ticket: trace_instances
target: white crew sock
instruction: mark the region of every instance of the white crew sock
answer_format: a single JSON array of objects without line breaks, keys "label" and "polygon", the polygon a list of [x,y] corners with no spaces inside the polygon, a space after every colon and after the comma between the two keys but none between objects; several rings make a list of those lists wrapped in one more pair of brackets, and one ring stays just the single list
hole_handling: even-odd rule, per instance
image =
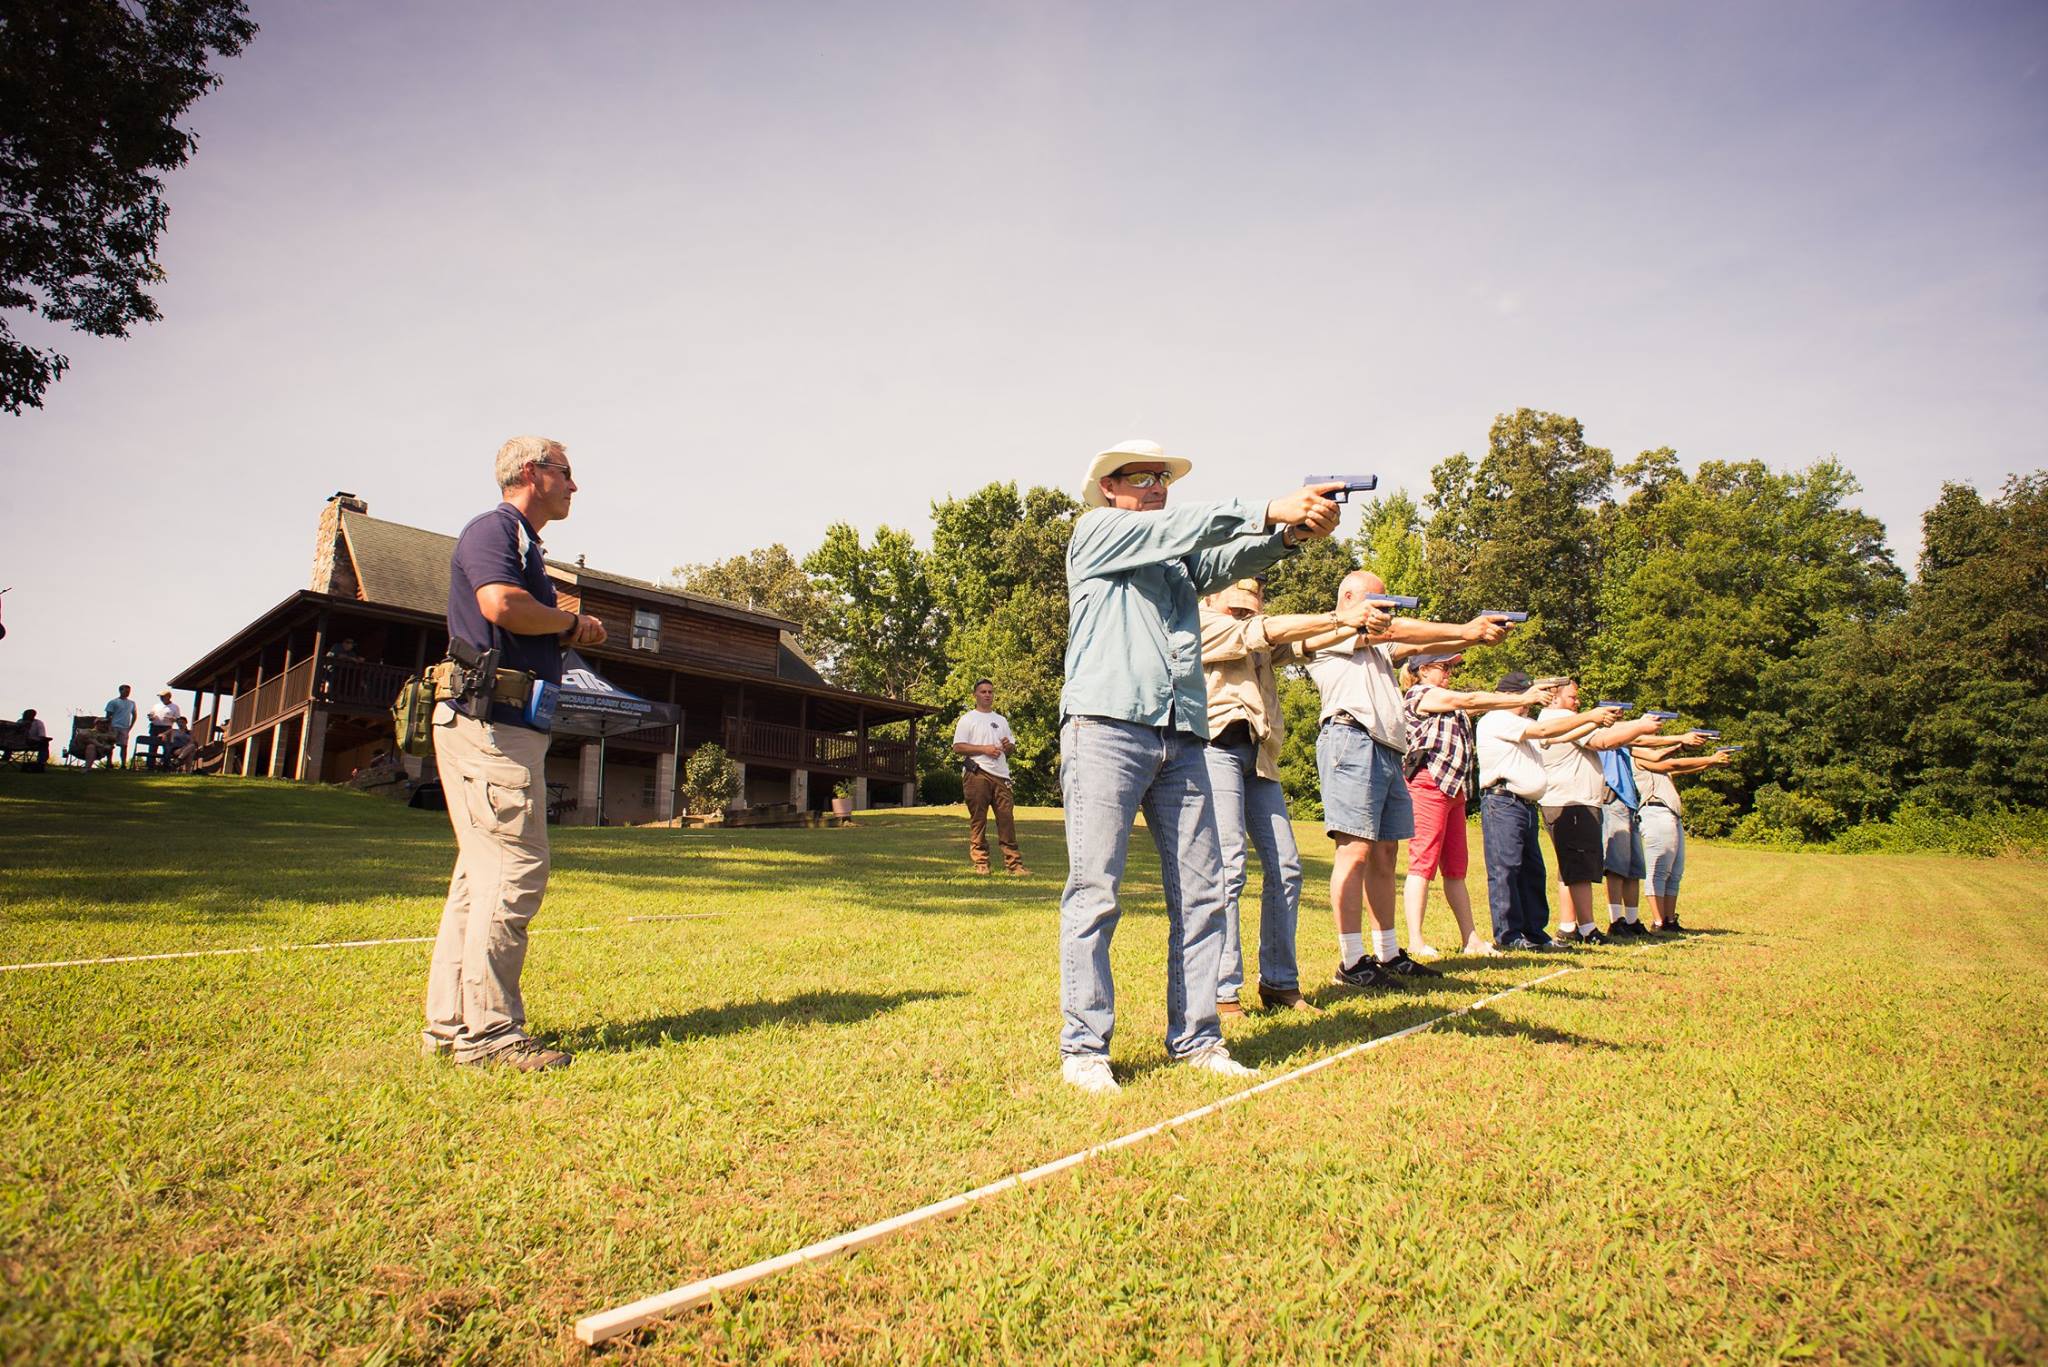
[{"label": "white crew sock", "polygon": [[1580,938],[1590,938],[1596,928],[1591,922],[1582,924],[1577,927],[1577,932]]},{"label": "white crew sock", "polygon": [[1624,908],[1622,904],[1611,901],[1608,905],[1608,918],[1610,926],[1622,921],[1624,917]]},{"label": "white crew sock", "polygon": [[1364,957],[1364,938],[1362,932],[1340,933],[1338,937],[1340,946],[1340,965],[1349,967]]},{"label": "white crew sock", "polygon": [[1560,935],[1568,936],[1576,933],[1576,925],[1574,921],[1570,920],[1561,920],[1559,923],[1559,929]]},{"label": "white crew sock", "polygon": [[1399,956],[1397,931],[1393,929],[1383,930],[1375,929],[1372,933],[1373,945],[1375,956],[1380,962],[1388,962]]},{"label": "white crew sock", "polygon": [[1639,924],[1639,906],[1635,905],[1628,905],[1625,909],[1625,914],[1627,922],[1631,924]]}]

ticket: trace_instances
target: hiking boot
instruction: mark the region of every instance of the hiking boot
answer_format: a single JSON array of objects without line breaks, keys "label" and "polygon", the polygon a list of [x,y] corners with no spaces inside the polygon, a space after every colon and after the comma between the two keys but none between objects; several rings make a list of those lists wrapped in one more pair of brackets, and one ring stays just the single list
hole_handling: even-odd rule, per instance
[{"label": "hiking boot", "polygon": [[1025,877],[1031,876],[1031,871],[1026,867],[1020,864],[1007,869],[1007,873],[1014,876]]},{"label": "hiking boot", "polygon": [[1267,1011],[1287,1010],[1313,1013],[1317,1010],[1305,997],[1298,987],[1284,988],[1271,987],[1262,982],[1257,988],[1262,1006]]},{"label": "hiking boot", "polygon": [[1405,951],[1397,950],[1396,956],[1391,960],[1381,962],[1378,966],[1382,973],[1394,977],[1439,978],[1443,976],[1441,971],[1427,966],[1413,958]]},{"label": "hiking boot", "polygon": [[534,1072],[569,1066],[573,1058],[569,1052],[548,1048],[532,1038],[524,1038],[468,1062],[478,1065],[507,1066],[522,1072]]},{"label": "hiking boot", "polygon": [[1215,1004],[1219,1018],[1242,1018],[1245,1013],[1239,999],[1234,998],[1220,1000]]},{"label": "hiking boot", "polygon": [[1200,1048],[1183,1057],[1179,1062],[1187,1067],[1228,1077],[1251,1077],[1257,1075],[1257,1070],[1238,1063],[1230,1057],[1224,1044],[1218,1042]]},{"label": "hiking boot", "polygon": [[1069,1054],[1062,1057],[1062,1077],[1065,1082],[1091,1094],[1109,1095],[1119,1093],[1121,1089],[1114,1079],[1107,1056],[1089,1054]]},{"label": "hiking boot", "polygon": [[987,876],[992,872],[989,865],[973,865],[973,871],[976,875]]}]

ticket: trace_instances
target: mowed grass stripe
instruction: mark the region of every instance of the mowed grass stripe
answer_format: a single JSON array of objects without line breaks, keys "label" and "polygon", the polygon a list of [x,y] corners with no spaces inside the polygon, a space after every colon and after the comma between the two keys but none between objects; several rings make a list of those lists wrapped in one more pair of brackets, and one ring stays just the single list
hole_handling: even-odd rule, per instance
[{"label": "mowed grass stripe", "polygon": [[[1056,880],[977,880],[965,872],[958,812],[911,812],[840,831],[750,835],[681,849],[656,832],[588,832],[560,841],[560,875],[540,924],[719,910],[718,920],[536,941],[526,980],[534,1027],[580,1051],[575,1068],[545,1080],[431,1067],[413,1053],[425,952],[244,958],[0,978],[0,1099],[13,1139],[0,1156],[0,1357],[62,1361],[99,1356],[553,1360],[574,1350],[574,1315],[705,1270],[747,1263],[1195,1107],[1229,1091],[1165,1066],[1162,917],[1147,840],[1135,841],[1129,917],[1117,940],[1122,1098],[1082,1098],[1057,1082]],[[2041,1102],[2043,867],[1932,858],[1788,856],[1695,845],[1687,921],[1718,932],[1678,955],[1574,957],[1586,970],[1190,1130],[1005,1200],[1000,1219],[969,1220],[773,1284],[631,1344],[634,1359],[1331,1359],[1390,1353],[1761,1356],[1787,1343],[1825,1355],[2038,1357],[2043,1343]],[[205,937],[320,939],[329,926],[433,927],[450,856],[444,825],[364,799],[256,783],[181,787],[145,778],[86,803],[0,775],[0,812],[44,853],[0,873],[0,929],[74,958],[143,936],[180,950]],[[1233,1050],[1274,1072],[1428,1017],[1554,965],[1465,963],[1443,991],[1337,1005],[1313,1023],[1257,1017],[1231,1029]],[[206,877],[155,887],[173,853],[139,837],[109,846],[93,874],[106,905],[70,896],[72,871],[47,861],[137,821],[120,800],[150,803],[142,828],[208,834]],[[306,820],[313,895],[294,894],[278,863],[280,803]],[[1327,980],[1335,954],[1321,909],[1302,929],[1304,979]],[[1025,813],[1026,857],[1059,868],[1058,813]],[[1328,876],[1328,843],[1302,827],[1311,890]]]}]

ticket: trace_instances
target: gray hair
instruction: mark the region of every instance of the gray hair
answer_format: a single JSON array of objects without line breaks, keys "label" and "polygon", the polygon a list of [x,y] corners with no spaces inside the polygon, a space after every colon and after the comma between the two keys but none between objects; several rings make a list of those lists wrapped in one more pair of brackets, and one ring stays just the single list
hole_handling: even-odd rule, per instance
[{"label": "gray hair", "polygon": [[497,454],[495,464],[496,477],[501,490],[520,484],[526,465],[566,454],[566,449],[560,442],[542,437],[528,435],[515,437],[503,443]]}]

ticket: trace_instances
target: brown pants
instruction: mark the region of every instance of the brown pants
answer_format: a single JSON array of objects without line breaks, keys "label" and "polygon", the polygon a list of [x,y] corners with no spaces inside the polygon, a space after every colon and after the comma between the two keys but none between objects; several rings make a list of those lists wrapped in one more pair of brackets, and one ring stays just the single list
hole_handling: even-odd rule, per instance
[{"label": "brown pants", "polygon": [[1013,812],[1012,785],[978,768],[966,771],[963,783],[965,800],[970,814],[970,855],[975,868],[987,869],[990,863],[985,833],[986,821],[990,808],[994,807],[999,843],[1007,870],[1022,867],[1021,855],[1016,841]]}]

